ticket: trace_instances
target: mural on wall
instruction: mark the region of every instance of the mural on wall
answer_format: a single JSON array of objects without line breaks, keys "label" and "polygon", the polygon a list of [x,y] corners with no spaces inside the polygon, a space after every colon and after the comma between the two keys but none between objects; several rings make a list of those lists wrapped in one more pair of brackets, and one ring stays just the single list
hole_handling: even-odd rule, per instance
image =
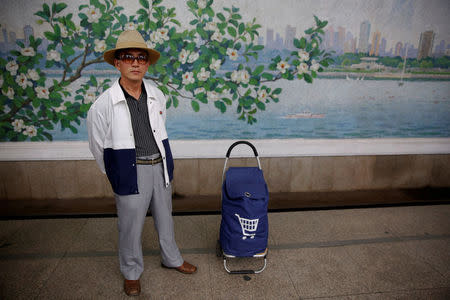
[{"label": "mural on wall", "polygon": [[[56,2],[32,1],[33,5],[20,5],[21,0],[17,0],[9,6],[27,10],[2,16],[0,51],[0,107],[0,141],[87,140],[85,117],[91,104],[118,76],[118,72],[101,60],[104,50],[114,47],[116,39],[122,30],[135,29],[140,31],[150,46],[160,51],[162,55],[158,63],[150,68],[146,77],[159,87],[167,97],[168,117],[167,126],[171,139],[302,138],[444,137],[450,137],[450,46],[448,13],[450,9],[446,1],[399,0],[389,1],[282,1],[275,5],[270,1],[258,1],[258,8],[250,1],[191,0],[187,1],[139,0],[131,1],[101,0]],[[12,23],[23,32],[23,39]]]}]

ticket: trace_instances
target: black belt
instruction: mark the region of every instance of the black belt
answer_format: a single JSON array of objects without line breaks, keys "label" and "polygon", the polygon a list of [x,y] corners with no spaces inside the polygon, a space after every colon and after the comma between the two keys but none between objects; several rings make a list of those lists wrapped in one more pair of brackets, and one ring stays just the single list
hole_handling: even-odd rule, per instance
[{"label": "black belt", "polygon": [[142,165],[154,165],[159,163],[162,162],[162,158],[161,156],[155,159],[151,159],[147,160],[136,159],[136,163]]}]

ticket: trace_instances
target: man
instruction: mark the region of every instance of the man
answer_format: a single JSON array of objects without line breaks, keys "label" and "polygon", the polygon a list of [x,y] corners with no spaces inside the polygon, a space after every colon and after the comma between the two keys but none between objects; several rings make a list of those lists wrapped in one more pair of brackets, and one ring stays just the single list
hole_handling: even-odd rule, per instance
[{"label": "man", "polygon": [[165,98],[161,91],[142,79],[150,66],[159,59],[160,53],[148,47],[138,31],[125,31],[120,34],[115,48],[104,52],[104,60],[118,69],[122,76],[94,102],[88,113],[87,121],[89,137],[89,146],[102,172],[106,174],[114,191],[118,217],[120,269],[124,277],[124,290],[127,295],[140,295],[140,277],[143,271],[143,260],[141,235],[147,211],[150,206],[155,223],[155,227],[158,233],[163,267],[172,268],[187,274],[195,273],[197,268],[182,259],[174,238],[172,211],[171,181],[173,177],[173,161],[165,126],[166,110]]}]

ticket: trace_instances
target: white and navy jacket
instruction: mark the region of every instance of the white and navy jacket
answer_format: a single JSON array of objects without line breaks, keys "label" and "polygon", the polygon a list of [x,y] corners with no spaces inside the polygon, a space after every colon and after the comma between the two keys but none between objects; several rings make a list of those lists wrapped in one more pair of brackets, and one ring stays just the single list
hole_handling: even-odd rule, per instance
[{"label": "white and navy jacket", "polygon": [[[89,147],[102,172],[107,174],[113,190],[117,194],[122,195],[139,194],[137,182],[136,159],[135,143],[130,113],[125,96],[119,84],[119,80],[116,80],[110,88],[100,95],[92,105],[88,113],[87,120],[87,124],[89,139]],[[173,159],[165,126],[166,112],[166,98],[160,90],[144,80],[147,97],[148,112],[151,126],[156,143],[163,159],[164,175],[166,187],[168,187],[173,177]]]}]

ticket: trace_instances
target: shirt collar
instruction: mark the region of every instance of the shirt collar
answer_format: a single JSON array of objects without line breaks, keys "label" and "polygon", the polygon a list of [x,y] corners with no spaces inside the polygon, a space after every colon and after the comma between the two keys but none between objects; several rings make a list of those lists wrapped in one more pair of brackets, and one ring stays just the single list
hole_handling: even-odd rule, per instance
[{"label": "shirt collar", "polygon": [[[120,83],[120,81],[119,80],[119,85],[121,88],[125,98],[126,99],[132,98],[135,99],[134,97],[130,95]],[[142,96],[142,94],[143,94],[147,95],[144,83],[142,80],[141,87],[141,95],[139,96],[139,100]]]},{"label": "shirt collar", "polygon": [[[126,101],[126,97],[124,91],[121,86],[118,78],[111,87],[112,101],[114,105],[120,102],[125,101]],[[148,83],[143,80],[143,86],[145,90],[147,96],[147,100],[154,101],[156,100],[152,93],[151,87]]]}]

